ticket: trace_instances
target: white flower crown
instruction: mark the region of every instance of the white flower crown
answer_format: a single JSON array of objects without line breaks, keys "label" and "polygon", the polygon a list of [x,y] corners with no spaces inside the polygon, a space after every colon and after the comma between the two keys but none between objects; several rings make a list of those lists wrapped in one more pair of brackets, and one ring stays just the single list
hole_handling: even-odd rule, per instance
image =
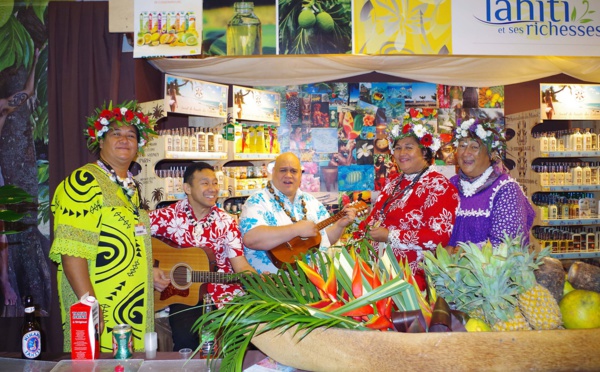
[{"label": "white flower crown", "polygon": [[475,119],[471,118],[458,125],[454,133],[454,146],[458,146],[459,141],[463,139],[480,139],[486,146],[489,153],[495,150],[499,151],[506,147],[506,140],[501,126],[492,122],[479,122]]}]

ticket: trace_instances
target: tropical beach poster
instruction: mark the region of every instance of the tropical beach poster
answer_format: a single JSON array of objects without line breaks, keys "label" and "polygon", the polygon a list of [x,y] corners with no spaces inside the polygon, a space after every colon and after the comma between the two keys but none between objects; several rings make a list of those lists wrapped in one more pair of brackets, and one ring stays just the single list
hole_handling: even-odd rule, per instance
[{"label": "tropical beach poster", "polygon": [[600,120],[600,85],[586,84],[540,84],[540,108],[542,120]]}]

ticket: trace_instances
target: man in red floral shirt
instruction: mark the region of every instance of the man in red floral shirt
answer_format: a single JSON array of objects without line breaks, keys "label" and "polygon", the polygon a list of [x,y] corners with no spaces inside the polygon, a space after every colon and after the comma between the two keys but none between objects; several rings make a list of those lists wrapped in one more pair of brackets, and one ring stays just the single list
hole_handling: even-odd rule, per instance
[{"label": "man in red floral shirt", "polygon": [[[254,268],[248,263],[243,253],[241,234],[237,224],[233,217],[216,206],[219,189],[218,181],[212,166],[203,162],[197,162],[187,167],[183,179],[183,188],[188,197],[165,208],[155,210],[150,213],[152,236],[167,238],[179,247],[205,247],[210,249],[215,255],[217,270],[224,273],[229,273],[249,271],[256,272]],[[180,304],[171,304],[169,320],[173,334],[174,350],[188,347],[194,349],[199,345],[198,334],[193,334],[190,330],[193,324],[201,314],[201,307],[194,308]],[[220,307],[234,296],[243,293],[240,284],[224,284],[208,283],[207,289],[216,305]]]}]

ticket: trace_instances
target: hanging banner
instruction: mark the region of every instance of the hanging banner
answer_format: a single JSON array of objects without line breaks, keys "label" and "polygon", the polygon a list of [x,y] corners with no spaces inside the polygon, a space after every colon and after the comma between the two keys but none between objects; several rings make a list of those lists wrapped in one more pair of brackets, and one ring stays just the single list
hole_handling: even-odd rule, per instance
[{"label": "hanging banner", "polygon": [[151,2],[140,0],[135,0],[134,7],[134,33],[135,37],[134,50],[134,58],[149,57],[174,56],[196,55],[201,54],[202,16],[202,2],[186,0],[156,0]]},{"label": "hanging banner", "polygon": [[165,77],[165,108],[166,112],[182,113],[197,116],[202,116],[217,117],[226,119],[227,115],[227,108],[228,86],[194,79],[173,76],[167,74]]},{"label": "hanging banner", "polygon": [[600,85],[580,84],[575,85],[563,84],[540,84],[540,94],[541,116],[541,120],[600,120]]},{"label": "hanging banner", "polygon": [[477,55],[517,55],[600,56],[599,40],[600,32],[600,1],[564,0],[532,1],[516,0],[494,1],[452,0],[452,54]]}]

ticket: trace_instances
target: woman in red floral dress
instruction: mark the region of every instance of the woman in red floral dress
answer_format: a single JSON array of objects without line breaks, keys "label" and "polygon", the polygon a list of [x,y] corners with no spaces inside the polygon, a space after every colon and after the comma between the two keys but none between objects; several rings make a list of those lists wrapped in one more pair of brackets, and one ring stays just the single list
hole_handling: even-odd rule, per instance
[{"label": "woman in red floral dress", "polygon": [[442,144],[429,125],[410,121],[402,125],[395,125],[390,134],[389,141],[395,162],[401,173],[389,182],[380,193],[370,214],[361,224],[360,230],[364,231],[368,226],[368,233],[374,242],[374,247],[381,249],[389,244],[398,260],[408,262],[421,290],[426,288],[423,269],[419,269],[418,264],[423,258],[423,253],[427,250],[434,251],[438,244],[447,245],[449,241],[455,219],[455,212],[459,202],[459,197],[456,189],[445,176],[438,172],[431,165],[435,154]]}]

